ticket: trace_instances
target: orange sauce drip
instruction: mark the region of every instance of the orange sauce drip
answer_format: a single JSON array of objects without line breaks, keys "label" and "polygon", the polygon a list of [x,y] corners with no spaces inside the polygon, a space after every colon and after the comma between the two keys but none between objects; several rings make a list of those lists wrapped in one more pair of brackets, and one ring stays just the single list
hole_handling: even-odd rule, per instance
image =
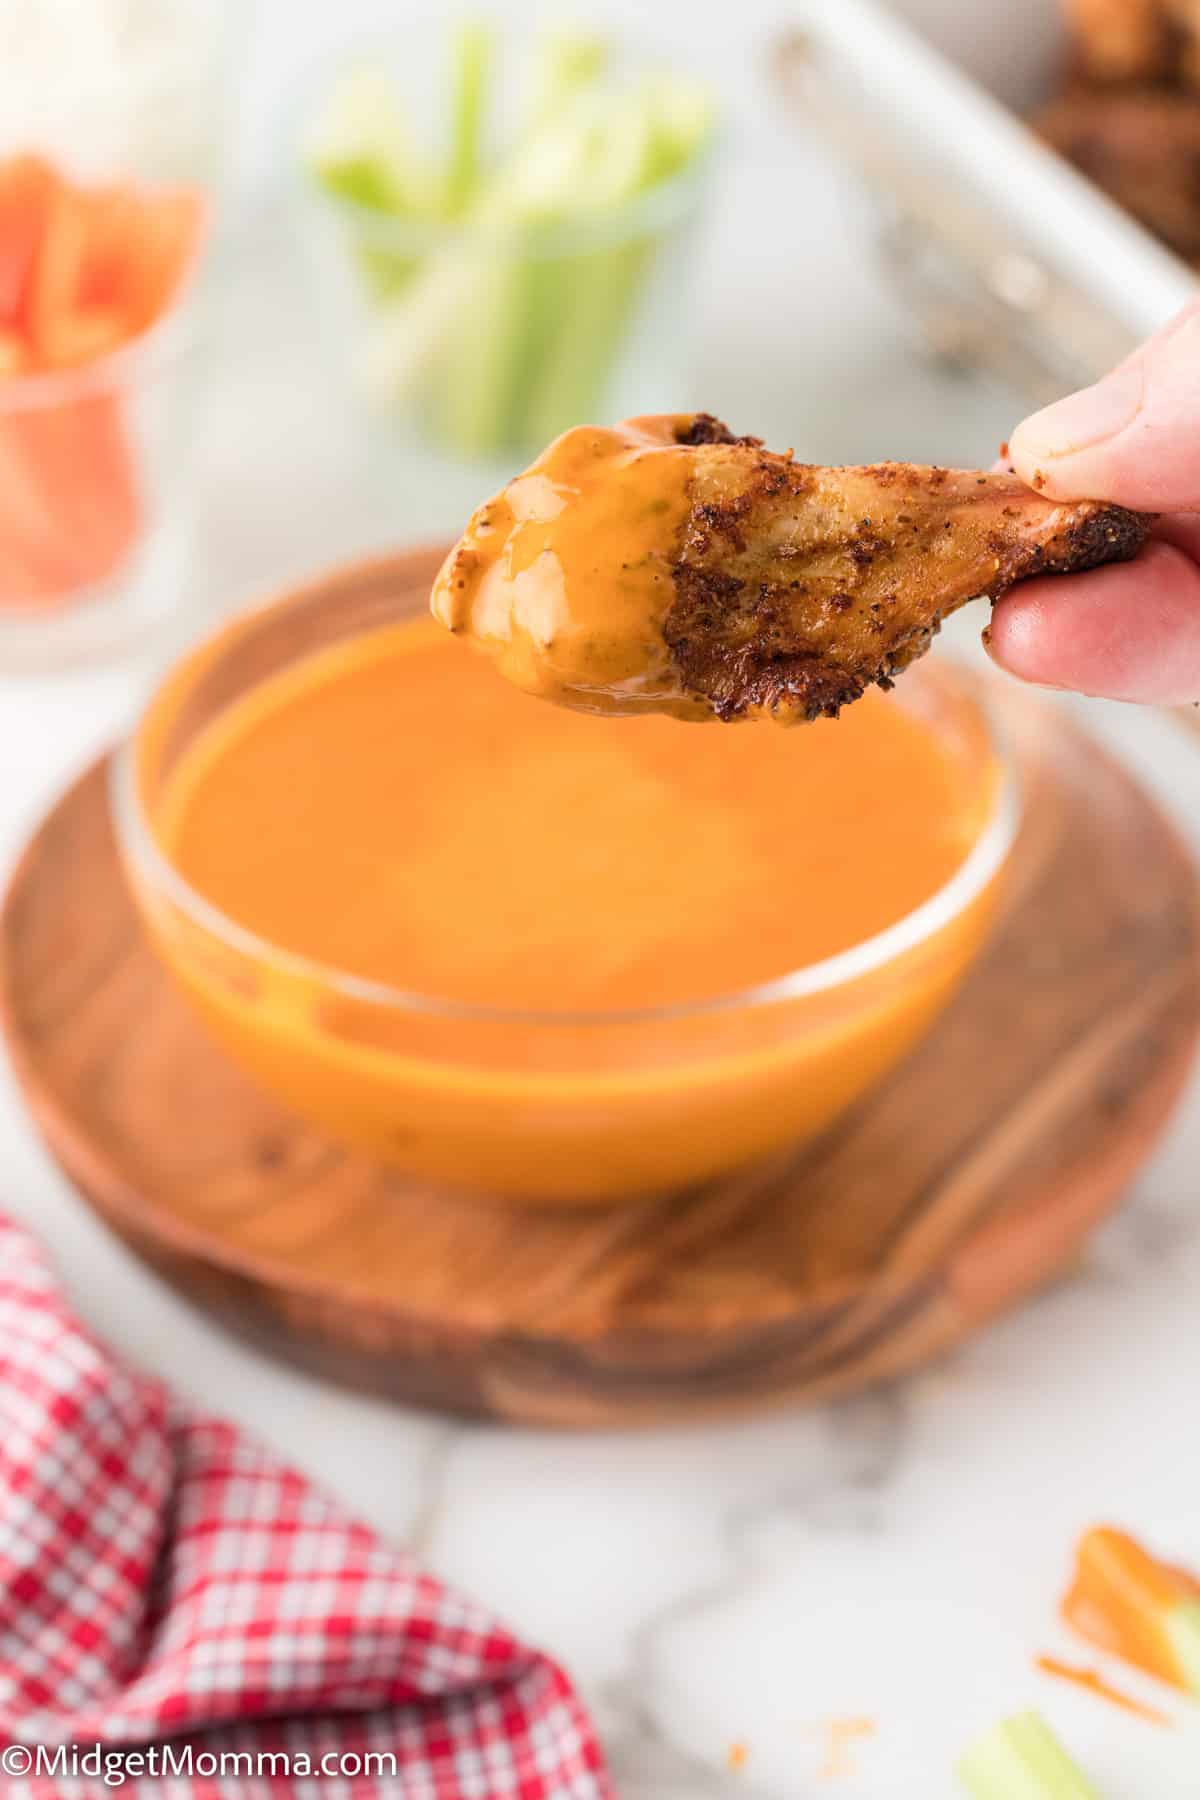
[{"label": "orange sauce drip", "polygon": [[1165,1624],[1171,1609],[1181,1601],[1200,1599],[1200,1582],[1193,1574],[1156,1558],[1127,1533],[1111,1527],[1098,1527],[1087,1532],[1078,1545],[1073,1580],[1061,1604],[1064,1620],[1085,1640],[1169,1683],[1186,1690],[1187,1681],[1174,1652]]},{"label": "orange sauce drip", "polygon": [[1070,1664],[1050,1655],[1039,1655],[1035,1660],[1035,1665],[1041,1672],[1074,1685],[1148,1722],[1166,1727],[1170,1722],[1166,1715],[1109,1683],[1099,1670]]}]

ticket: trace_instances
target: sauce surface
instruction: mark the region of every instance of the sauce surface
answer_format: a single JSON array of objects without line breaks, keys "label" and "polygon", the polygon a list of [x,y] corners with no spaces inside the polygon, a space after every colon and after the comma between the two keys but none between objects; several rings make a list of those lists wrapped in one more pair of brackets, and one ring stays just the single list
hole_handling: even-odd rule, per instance
[{"label": "sauce surface", "polygon": [[580,710],[606,712],[668,711],[678,717],[703,719],[709,710],[685,694],[663,638],[662,623],[674,595],[668,557],[685,518],[693,454],[675,442],[675,429],[688,416],[664,415],[609,428],[580,425],[555,440],[531,466],[476,512],[435,582],[431,609],[443,625],[492,658],[504,678],[523,690]]},{"label": "sauce surface", "polygon": [[237,701],[200,735],[171,774],[155,824],[184,876],[228,915],[273,943],[335,967],[411,991],[479,1005],[557,1010],[659,1006],[733,993],[839,951],[893,923],[936,891],[961,863],[980,827],[979,778],[895,697],[869,695],[842,718],[796,731],[705,732],[663,716],[599,719],[530,701],[426,618],[373,632],[313,656]]}]

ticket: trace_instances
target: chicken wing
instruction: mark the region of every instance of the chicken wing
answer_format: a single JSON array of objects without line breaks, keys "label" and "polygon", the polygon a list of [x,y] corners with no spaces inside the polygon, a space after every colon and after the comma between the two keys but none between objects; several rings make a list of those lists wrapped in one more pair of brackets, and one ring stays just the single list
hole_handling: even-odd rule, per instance
[{"label": "chicken wing", "polygon": [[1167,0],[1061,0],[1079,65],[1090,81],[1118,81],[1154,79],[1164,74],[1169,66],[1171,34]]},{"label": "chicken wing", "polygon": [[1026,576],[1088,568],[1134,555],[1147,534],[1146,518],[1100,502],[1054,504],[1009,475],[892,464],[843,468],[809,466],[733,433],[707,414],[630,421],[612,432],[586,426],[567,433],[475,516],[439,574],[431,604],[443,622],[495,658],[503,674],[528,690],[577,708],[621,712],[657,710],[692,719],[768,717],[784,722],[834,715],[873,684],[884,685],[928,648],[944,616],[975,596],[997,597]]},{"label": "chicken wing", "polygon": [[1181,83],[1194,87],[1200,84],[1200,3],[1196,0],[1062,0],[1076,72],[1090,83]]}]

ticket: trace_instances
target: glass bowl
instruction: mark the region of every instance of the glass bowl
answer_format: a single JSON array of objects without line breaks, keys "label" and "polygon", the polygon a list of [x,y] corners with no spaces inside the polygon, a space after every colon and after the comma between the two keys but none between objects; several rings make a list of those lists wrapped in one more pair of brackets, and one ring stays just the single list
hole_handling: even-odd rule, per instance
[{"label": "glass bowl", "polygon": [[196,296],[192,283],[165,316],[144,334],[82,366],[12,376],[0,382],[0,671],[47,667],[110,655],[175,610],[185,556],[190,498],[190,430],[195,396]]},{"label": "glass bowl", "polygon": [[234,619],[183,659],[159,687],[114,763],[113,808],[124,865],[152,943],[218,1041],[249,1074],[312,1124],[415,1178],[525,1203],[603,1203],[686,1188],[817,1134],[904,1054],[945,1005],[986,936],[1019,812],[1015,779],[974,687],[943,665],[928,661],[904,676],[894,702],[920,711],[978,779],[977,835],[958,871],[930,899],[882,933],[759,987],[705,1002],[640,1011],[575,1013],[494,1011],[389,988],[288,952],[242,928],[191,887],[165,853],[154,826],[165,782],[179,757],[213,719],[255,685],[316,651],[423,610],[431,556],[389,559],[335,573]]}]

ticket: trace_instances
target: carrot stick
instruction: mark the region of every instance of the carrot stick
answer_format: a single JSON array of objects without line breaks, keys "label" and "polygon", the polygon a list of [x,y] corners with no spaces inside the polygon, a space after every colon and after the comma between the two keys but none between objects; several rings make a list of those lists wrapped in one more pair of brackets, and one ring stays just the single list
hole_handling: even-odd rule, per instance
[{"label": "carrot stick", "polygon": [[134,464],[118,396],[101,391],[58,404],[0,413],[0,602],[21,607],[51,607],[69,601],[75,593],[112,575],[138,540],[141,510]]}]

